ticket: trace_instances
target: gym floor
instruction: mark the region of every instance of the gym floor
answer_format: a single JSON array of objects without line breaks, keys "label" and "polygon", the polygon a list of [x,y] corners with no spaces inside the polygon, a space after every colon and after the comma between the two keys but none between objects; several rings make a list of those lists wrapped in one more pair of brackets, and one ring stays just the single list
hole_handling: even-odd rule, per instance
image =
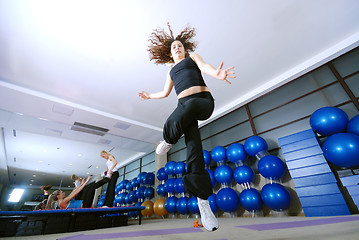
[{"label": "gym floor", "polygon": [[219,218],[220,228],[214,232],[208,232],[202,228],[194,228],[193,225],[195,218],[159,219],[143,219],[142,225],[138,225],[138,220],[130,220],[128,226],[93,230],[58,234],[14,237],[5,239],[16,239],[27,240],[34,239],[38,240],[52,239],[67,240],[122,239],[139,240],[160,239],[219,240],[249,239],[253,240],[260,239],[296,239],[300,240],[315,239],[325,239],[327,240],[332,239],[359,240],[359,215],[351,215],[349,216],[325,217],[262,217],[248,218],[244,217],[228,218]]}]

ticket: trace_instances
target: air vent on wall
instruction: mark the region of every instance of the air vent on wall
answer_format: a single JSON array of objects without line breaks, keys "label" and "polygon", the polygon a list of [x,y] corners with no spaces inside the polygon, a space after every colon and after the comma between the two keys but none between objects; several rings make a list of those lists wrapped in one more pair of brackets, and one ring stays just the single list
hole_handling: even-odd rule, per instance
[{"label": "air vent on wall", "polygon": [[91,125],[78,122],[75,122],[71,128],[71,130],[79,131],[82,132],[96,135],[103,136],[109,131],[109,129],[103,128],[96,126]]}]

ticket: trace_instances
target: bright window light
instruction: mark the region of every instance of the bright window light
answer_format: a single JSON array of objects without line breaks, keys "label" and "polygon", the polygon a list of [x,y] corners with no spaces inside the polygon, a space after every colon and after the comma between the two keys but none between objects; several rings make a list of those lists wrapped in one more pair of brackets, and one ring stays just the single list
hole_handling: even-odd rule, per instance
[{"label": "bright window light", "polygon": [[19,202],[20,199],[24,191],[24,189],[21,189],[15,188],[10,195],[9,200],[7,201],[12,202]]}]

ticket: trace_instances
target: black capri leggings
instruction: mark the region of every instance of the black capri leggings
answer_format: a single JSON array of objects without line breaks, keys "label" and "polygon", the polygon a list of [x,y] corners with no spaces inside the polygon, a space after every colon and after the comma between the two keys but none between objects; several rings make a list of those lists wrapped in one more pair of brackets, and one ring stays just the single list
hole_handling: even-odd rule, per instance
[{"label": "black capri leggings", "polygon": [[163,133],[165,141],[171,144],[175,144],[184,133],[185,143],[187,147],[187,172],[183,177],[183,181],[186,192],[192,196],[199,197],[202,199],[208,199],[208,197],[212,195],[213,190],[209,173],[205,170],[205,166],[202,146],[199,128],[198,127],[198,120],[205,120],[209,118],[213,112],[214,108],[214,100],[210,92],[201,92],[179,99],[177,107],[167,120],[165,124]]}]

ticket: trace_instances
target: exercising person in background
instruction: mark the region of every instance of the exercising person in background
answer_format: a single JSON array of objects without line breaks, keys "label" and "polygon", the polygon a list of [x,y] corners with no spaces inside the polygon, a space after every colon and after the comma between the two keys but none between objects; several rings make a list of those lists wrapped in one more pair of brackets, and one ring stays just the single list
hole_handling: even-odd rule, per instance
[{"label": "exercising person in background", "polygon": [[108,186],[107,185],[106,195],[103,206],[101,207],[105,208],[108,207],[112,207],[115,196],[115,189],[117,180],[119,176],[118,169],[119,167],[116,160],[113,155],[104,150],[100,152],[101,157],[107,160],[106,162],[106,166],[105,177],[109,179]]},{"label": "exercising person in background", "polygon": [[[89,181],[91,177],[90,175],[86,180],[84,179],[83,179],[78,187],[73,189],[73,190],[66,198],[66,193],[61,190],[57,190],[52,193],[52,196],[53,200],[57,202],[57,206],[62,209],[71,208],[81,208],[82,206],[82,200],[74,200],[74,198],[85,186]],[[70,206],[71,201],[73,204],[73,206]],[[75,205],[75,201],[77,201],[76,203]]]}]

